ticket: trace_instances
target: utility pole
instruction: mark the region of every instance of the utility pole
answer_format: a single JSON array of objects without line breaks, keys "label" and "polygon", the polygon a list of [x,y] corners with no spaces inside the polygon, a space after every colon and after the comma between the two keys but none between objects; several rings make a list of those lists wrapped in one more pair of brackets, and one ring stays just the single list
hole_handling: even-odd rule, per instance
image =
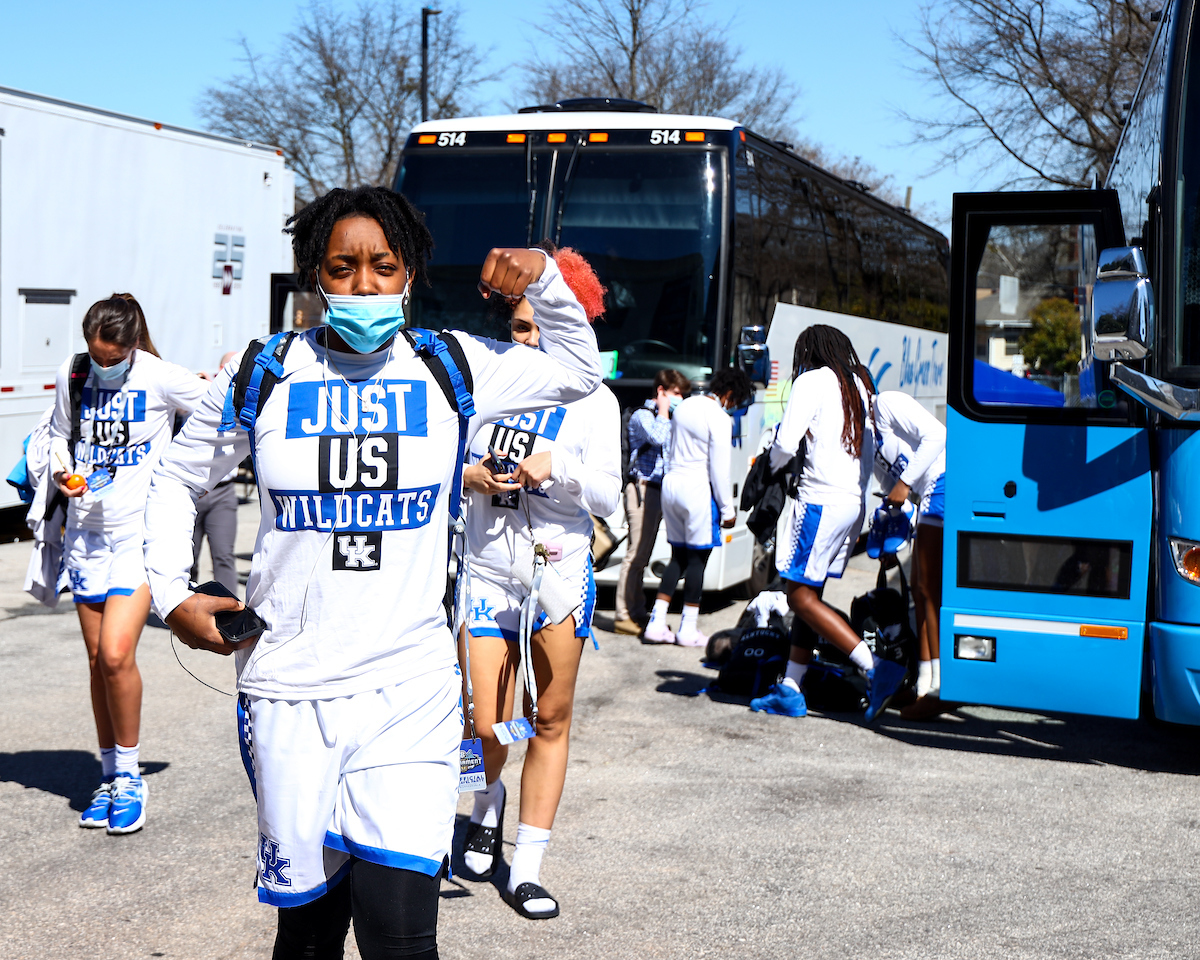
[{"label": "utility pole", "polygon": [[421,122],[427,121],[429,117],[428,106],[428,61],[429,31],[428,24],[430,16],[438,15],[442,11],[427,7],[423,7],[421,11],[421,47],[422,51],[420,91],[421,95]]}]

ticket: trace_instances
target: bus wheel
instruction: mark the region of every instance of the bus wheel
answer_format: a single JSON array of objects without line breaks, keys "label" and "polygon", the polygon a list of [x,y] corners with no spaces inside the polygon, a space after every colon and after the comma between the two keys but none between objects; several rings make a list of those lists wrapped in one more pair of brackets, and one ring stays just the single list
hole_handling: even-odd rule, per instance
[{"label": "bus wheel", "polygon": [[751,599],[769,587],[769,585],[776,577],[774,540],[769,541],[765,545],[755,540],[753,547],[751,569],[748,584]]}]

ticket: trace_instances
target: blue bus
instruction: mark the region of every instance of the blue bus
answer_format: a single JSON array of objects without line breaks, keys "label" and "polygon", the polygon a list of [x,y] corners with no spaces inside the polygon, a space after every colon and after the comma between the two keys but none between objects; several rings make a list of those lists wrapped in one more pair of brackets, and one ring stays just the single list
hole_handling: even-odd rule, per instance
[{"label": "blue bus", "polygon": [[952,227],[947,488],[942,621],[942,696],[948,700],[1129,718],[1151,714],[1168,722],[1200,724],[1200,485],[1200,281],[1200,61],[1189,42],[1200,25],[1198,0],[1178,0],[1165,6],[1110,174],[1101,190],[956,195]]}]

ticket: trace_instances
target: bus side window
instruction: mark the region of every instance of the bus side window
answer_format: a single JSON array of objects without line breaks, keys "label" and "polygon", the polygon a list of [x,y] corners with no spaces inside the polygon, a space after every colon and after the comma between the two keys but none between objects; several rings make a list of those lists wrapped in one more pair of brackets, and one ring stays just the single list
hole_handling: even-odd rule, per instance
[{"label": "bus side window", "polygon": [[1084,344],[1084,326],[1095,269],[1095,228],[1090,223],[992,224],[974,279],[974,352],[971,376],[974,400],[979,404],[1060,408],[1097,407],[1096,369]]}]

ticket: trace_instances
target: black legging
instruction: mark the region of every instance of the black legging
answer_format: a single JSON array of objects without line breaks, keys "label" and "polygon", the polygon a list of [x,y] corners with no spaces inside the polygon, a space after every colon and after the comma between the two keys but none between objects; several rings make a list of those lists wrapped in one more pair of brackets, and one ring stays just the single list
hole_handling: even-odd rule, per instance
[{"label": "black legging", "polygon": [[278,930],[272,960],[343,960],[345,936],[353,916],[356,941],[363,960],[382,960],[399,957],[437,960],[436,931],[441,873],[433,877],[413,871],[383,866],[354,858],[349,876],[321,897],[305,905],[278,909]]},{"label": "black legging", "polygon": [[684,579],[684,600],[686,604],[699,605],[702,594],[704,572],[712,549],[697,549],[673,545],[671,559],[664,571],[658,593],[668,596],[673,596],[682,572]]}]

